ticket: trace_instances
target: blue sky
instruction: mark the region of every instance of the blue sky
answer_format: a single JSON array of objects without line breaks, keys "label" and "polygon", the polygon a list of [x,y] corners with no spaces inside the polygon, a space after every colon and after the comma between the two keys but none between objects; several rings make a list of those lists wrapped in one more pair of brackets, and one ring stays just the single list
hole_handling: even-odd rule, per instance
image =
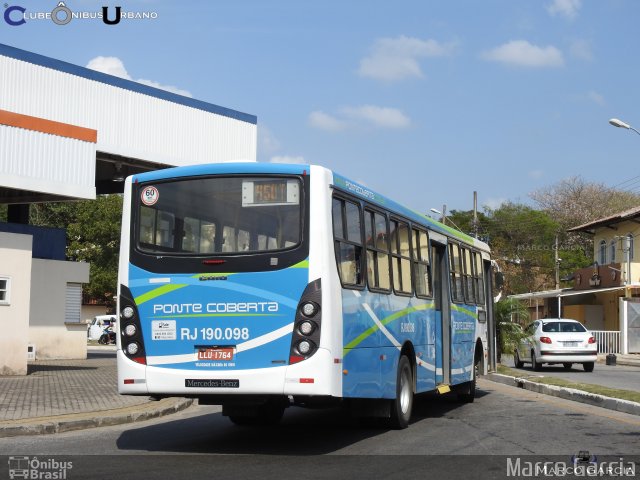
[{"label": "blue sky", "polygon": [[[640,4],[637,0],[424,0],[280,1],[274,0],[196,1],[132,0],[96,1],[66,1],[73,11],[95,11],[104,6],[121,5],[125,11],[157,13],[154,20],[128,20],[109,27],[98,20],[75,20],[61,27],[48,20],[30,20],[22,26],[10,26],[0,18],[0,42],[23,49],[176,91],[204,101],[258,115],[258,160],[309,162],[332,168],[416,210],[428,212],[430,208],[472,209],[472,191],[478,191],[480,205],[498,206],[504,200],[530,202],[529,193],[573,175],[640,192],[639,168],[640,135],[608,125],[608,119],[614,116],[640,128],[639,30]],[[9,6],[21,5],[29,12],[53,10],[56,1],[7,0]]]}]

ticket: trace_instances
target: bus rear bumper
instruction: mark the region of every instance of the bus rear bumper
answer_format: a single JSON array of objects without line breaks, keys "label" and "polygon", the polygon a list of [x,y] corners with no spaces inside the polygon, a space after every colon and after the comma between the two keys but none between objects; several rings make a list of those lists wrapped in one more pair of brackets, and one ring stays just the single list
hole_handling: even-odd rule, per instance
[{"label": "bus rear bumper", "polygon": [[340,365],[335,363],[328,350],[320,349],[311,358],[292,365],[250,370],[185,370],[144,365],[136,363],[127,358],[121,350],[117,351],[118,367],[118,390],[120,394],[131,395],[182,396],[234,395],[337,395],[333,390],[333,375],[341,374]]}]

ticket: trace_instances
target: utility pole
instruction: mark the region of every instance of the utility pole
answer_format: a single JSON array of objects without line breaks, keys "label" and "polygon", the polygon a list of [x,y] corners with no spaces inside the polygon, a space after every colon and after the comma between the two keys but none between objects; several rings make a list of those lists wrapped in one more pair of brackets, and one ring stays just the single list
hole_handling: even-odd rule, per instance
[{"label": "utility pole", "polygon": [[473,191],[473,224],[472,226],[474,238],[478,238],[478,229],[477,208],[477,191]]},{"label": "utility pole", "polygon": [[625,254],[626,266],[625,285],[630,285],[631,283],[631,239],[628,235],[624,237],[624,252]]},{"label": "utility pole", "polygon": [[[555,252],[555,289],[559,291],[560,287],[560,281],[559,268],[561,259],[559,257],[559,239],[556,233],[555,240],[555,244],[554,248]],[[558,318],[561,318],[561,299],[560,292],[558,292]]]}]

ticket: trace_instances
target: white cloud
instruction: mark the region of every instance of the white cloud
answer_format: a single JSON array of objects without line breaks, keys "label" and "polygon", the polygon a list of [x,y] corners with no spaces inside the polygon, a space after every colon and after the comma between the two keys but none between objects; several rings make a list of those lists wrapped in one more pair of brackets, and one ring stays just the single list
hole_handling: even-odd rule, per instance
[{"label": "white cloud", "polygon": [[590,91],[589,93],[588,91],[587,97],[593,102],[600,106],[605,106],[606,102],[603,95],[599,94],[599,93],[594,91]]},{"label": "white cloud", "polygon": [[258,150],[261,154],[270,155],[276,152],[280,147],[280,143],[277,139],[267,127],[263,125],[258,125],[257,132],[257,140]]},{"label": "white cloud", "polygon": [[528,172],[528,176],[532,179],[536,180],[541,179],[544,175],[544,171],[540,170],[533,170]]},{"label": "white cloud", "polygon": [[590,61],[594,58],[591,50],[591,46],[589,42],[584,40],[576,40],[571,43],[570,50],[571,54],[575,57],[584,60]]},{"label": "white cloud", "polygon": [[341,108],[337,113],[333,115],[320,111],[314,111],[309,114],[309,123],[312,127],[329,131],[342,131],[353,128],[362,128],[371,127],[389,129],[397,129],[406,128],[411,125],[411,120],[400,109],[371,105],[363,105],[359,106],[346,106]]},{"label": "white cloud", "polygon": [[300,156],[274,156],[270,158],[270,163],[287,163],[302,164],[306,164],[309,163],[305,161],[304,157]]},{"label": "white cloud", "polygon": [[340,131],[344,130],[349,127],[346,122],[324,112],[320,111],[314,111],[309,114],[308,119],[309,123],[312,127],[317,128],[322,130],[335,131]]},{"label": "white cloud", "polygon": [[547,5],[546,9],[550,15],[554,16],[558,15],[563,16],[569,19],[574,19],[577,15],[578,12],[581,7],[582,0],[553,0],[551,4]]},{"label": "white cloud", "polygon": [[120,59],[116,57],[110,57],[98,56],[89,61],[89,62],[85,67],[93,70],[130,80],[131,78],[125,68],[124,65]]},{"label": "white cloud", "polygon": [[507,199],[503,198],[492,198],[488,199],[482,203],[483,207],[487,208],[491,210],[495,210],[499,208],[503,203],[507,202]]},{"label": "white cloud", "polygon": [[420,58],[448,56],[454,52],[456,44],[452,42],[444,44],[432,39],[423,40],[404,36],[393,38],[379,38],[374,44],[371,54],[361,60],[358,70],[359,75],[385,81],[396,81],[414,77],[421,78],[425,76],[418,61]]},{"label": "white cloud", "polygon": [[486,51],[481,54],[481,58],[487,60],[515,66],[536,68],[543,67],[558,67],[563,66],[564,62],[562,52],[553,46],[541,47],[531,44],[524,40],[514,40],[490,50]]},{"label": "white cloud", "polygon": [[122,61],[116,57],[107,57],[99,56],[90,60],[86,66],[87,68],[111,75],[115,76],[160,89],[181,95],[183,96],[192,97],[192,94],[188,91],[169,85],[163,85],[157,82],[151,80],[141,79],[134,80],[128,73]]},{"label": "white cloud", "polygon": [[193,96],[190,92],[171,85],[163,85],[157,82],[151,80],[141,79],[137,79],[136,82],[160,89],[164,90],[180,95],[188,97],[192,97]]},{"label": "white cloud", "polygon": [[410,119],[398,109],[385,107],[380,107],[372,105],[364,105],[356,107],[344,107],[342,111],[344,115],[357,121],[361,120],[374,126],[382,128],[390,128],[395,129],[408,127],[411,123]]}]

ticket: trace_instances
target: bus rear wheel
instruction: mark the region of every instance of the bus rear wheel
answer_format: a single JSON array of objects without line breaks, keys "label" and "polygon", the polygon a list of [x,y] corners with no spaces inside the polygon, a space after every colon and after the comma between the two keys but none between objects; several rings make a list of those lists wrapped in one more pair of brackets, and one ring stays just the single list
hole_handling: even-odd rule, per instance
[{"label": "bus rear wheel", "polygon": [[400,357],[397,374],[396,389],[396,397],[391,404],[391,414],[389,422],[389,426],[395,429],[403,429],[408,427],[411,417],[414,397],[413,386],[413,377],[411,363],[407,357],[404,355]]}]

